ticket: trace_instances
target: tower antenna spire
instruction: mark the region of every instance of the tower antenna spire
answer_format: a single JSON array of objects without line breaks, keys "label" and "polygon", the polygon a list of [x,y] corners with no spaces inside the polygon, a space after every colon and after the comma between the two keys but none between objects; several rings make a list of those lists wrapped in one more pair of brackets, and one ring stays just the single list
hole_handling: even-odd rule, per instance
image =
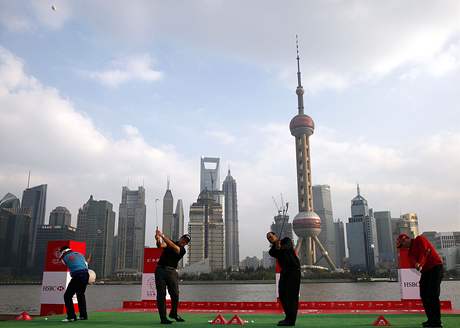
[{"label": "tower antenna spire", "polygon": [[167,190],[171,189],[170,188],[170,178],[168,174],[167,179]]},{"label": "tower antenna spire", "polygon": [[296,46],[297,58],[296,56],[297,62],[297,71],[298,83],[298,87],[302,87],[301,80],[300,64],[299,47],[298,35],[296,33]]},{"label": "tower antenna spire", "polygon": [[31,187],[30,186],[30,176],[31,172],[30,169],[28,173],[28,177],[27,188]]},{"label": "tower antenna spire", "polygon": [[303,98],[304,90],[301,83],[300,61],[299,50],[299,45],[298,36],[296,33],[296,49],[297,57],[296,55],[297,63],[297,75],[298,85],[296,89],[296,93],[298,98],[298,111],[299,115],[303,115],[304,113],[304,102]]}]

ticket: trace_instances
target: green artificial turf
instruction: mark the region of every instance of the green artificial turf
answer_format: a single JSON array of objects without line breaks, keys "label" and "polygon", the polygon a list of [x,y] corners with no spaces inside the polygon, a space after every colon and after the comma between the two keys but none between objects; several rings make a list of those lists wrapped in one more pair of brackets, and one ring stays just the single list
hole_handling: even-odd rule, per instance
[{"label": "green artificial turf", "polygon": [[[160,325],[157,313],[128,313],[106,312],[95,312],[90,314],[90,320],[67,323],[62,323],[63,316],[50,316],[46,321],[44,317],[36,317],[31,321],[6,321],[0,322],[0,328],[6,327],[13,328],[40,328],[45,327],[50,328],[67,326],[71,327],[86,328],[150,327],[175,327],[187,328],[212,327],[207,321],[215,318],[216,314],[195,314],[185,313],[181,316],[187,321],[182,323],[175,322],[171,325]],[[377,315],[365,314],[310,314],[298,316],[296,327],[322,327],[326,328],[339,327],[371,327],[373,322],[377,317]],[[249,328],[276,327],[276,323],[283,318],[282,315],[264,314],[241,314],[240,317],[244,320],[250,321],[244,325]],[[390,323],[392,327],[421,327],[420,323],[425,320],[425,316],[420,314],[389,314],[384,316]],[[454,315],[443,315],[443,319],[444,327],[451,328],[460,327],[460,315]],[[224,317],[228,320],[234,315],[223,313]]]}]

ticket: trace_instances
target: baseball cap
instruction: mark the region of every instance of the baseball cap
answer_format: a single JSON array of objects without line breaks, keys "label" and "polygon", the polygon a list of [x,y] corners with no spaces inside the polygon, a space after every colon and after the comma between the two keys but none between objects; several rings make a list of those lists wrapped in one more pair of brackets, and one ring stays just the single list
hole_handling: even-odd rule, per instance
[{"label": "baseball cap", "polygon": [[410,238],[407,234],[403,233],[401,233],[398,237],[396,243],[396,247],[399,248],[402,246],[402,242],[407,239],[411,239]]},{"label": "baseball cap", "polygon": [[184,234],[181,238],[182,239],[183,238],[187,240],[187,242],[190,242],[191,238],[192,237],[188,234]]}]

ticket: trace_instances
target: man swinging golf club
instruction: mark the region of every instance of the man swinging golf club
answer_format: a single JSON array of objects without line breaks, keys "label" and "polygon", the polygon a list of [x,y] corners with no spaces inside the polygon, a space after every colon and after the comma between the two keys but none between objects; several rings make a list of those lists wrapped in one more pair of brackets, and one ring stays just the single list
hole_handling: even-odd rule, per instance
[{"label": "man swinging golf club", "polygon": [[88,318],[86,306],[85,292],[89,279],[88,266],[84,256],[77,252],[72,251],[67,245],[60,248],[60,259],[69,269],[72,278],[68,285],[64,294],[64,298],[67,316],[62,322],[71,322],[77,320],[72,299],[76,293],[77,297],[79,310],[79,320],[87,320]]},{"label": "man swinging golf club", "polygon": [[292,240],[287,237],[281,239],[273,232],[268,232],[266,236],[271,245],[269,252],[269,256],[275,257],[281,267],[281,271],[278,289],[279,298],[286,316],[285,319],[278,322],[277,326],[295,326],[297,315],[299,299],[300,283],[301,279],[300,262],[295,252]]},{"label": "man swinging golf club", "polygon": [[171,240],[160,231],[157,227],[155,236],[157,247],[164,249],[158,263],[155,274],[155,279],[157,294],[157,306],[161,322],[161,324],[172,324],[171,320],[167,319],[166,314],[166,287],[171,297],[171,309],[169,317],[179,322],[183,322],[185,320],[179,316],[177,312],[179,299],[178,276],[177,267],[178,263],[186,253],[185,248],[184,248],[191,240],[190,235],[186,234],[184,235],[176,242]]},{"label": "man swinging golf club", "polygon": [[397,248],[404,248],[408,249],[408,254],[416,269],[421,272],[421,276],[419,284],[420,288],[420,295],[428,320],[422,323],[422,327],[442,327],[440,308],[440,286],[443,275],[443,261],[427,238],[421,235],[412,240],[408,235],[403,233],[398,236],[396,244]]}]

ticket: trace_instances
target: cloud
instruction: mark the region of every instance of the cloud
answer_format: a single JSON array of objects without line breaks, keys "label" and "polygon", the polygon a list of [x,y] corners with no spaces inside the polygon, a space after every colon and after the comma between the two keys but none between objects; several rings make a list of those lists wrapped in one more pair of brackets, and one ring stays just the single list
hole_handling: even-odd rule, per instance
[{"label": "cloud", "polygon": [[101,83],[104,85],[111,87],[117,87],[122,84],[133,81],[141,81],[152,82],[160,80],[163,76],[162,72],[152,69],[153,61],[149,54],[143,54],[141,55],[134,55],[120,59],[115,60],[110,63],[108,69],[101,71],[87,72],[89,71],[83,72],[84,75]]},{"label": "cloud", "polygon": [[[108,2],[83,0],[78,2],[64,1],[59,5],[64,9],[52,12],[41,2],[27,11],[18,4],[11,12],[11,17],[29,20],[29,25],[64,27],[66,22],[77,21],[90,29],[96,39],[118,43],[141,45],[149,45],[166,40],[180,49],[185,48],[220,54],[257,65],[275,72],[275,76],[294,76],[295,34],[299,34],[304,85],[313,92],[328,89],[342,90],[350,86],[364,82],[382,79],[394,73],[405,76],[415,69],[431,74],[446,74],[458,69],[459,54],[454,45],[460,36],[460,3],[456,0],[438,2],[389,0],[385,1],[290,1],[287,5],[276,0],[240,1],[216,1],[200,0],[177,4],[173,2],[142,0],[127,3],[122,0]],[[127,79],[124,70],[116,69],[94,73],[96,77],[110,85],[115,85]]]},{"label": "cloud", "polygon": [[[192,200],[184,196],[196,194],[198,179],[191,162],[176,152],[171,145],[163,145],[153,146],[147,143],[139,131],[134,126],[124,126],[122,137],[115,139],[101,132],[90,118],[69,100],[62,97],[56,89],[48,87],[25,73],[22,61],[7,50],[0,48],[0,113],[2,117],[0,121],[0,152],[10,155],[3,157],[0,166],[0,184],[3,190],[10,190],[19,196],[25,186],[24,175],[31,168],[33,184],[48,183],[48,212],[56,206],[61,205],[68,207],[74,215],[92,193],[97,199],[106,199],[112,202],[117,213],[122,186],[129,180],[132,188],[145,183],[147,191],[147,203],[151,210],[154,198],[159,198],[163,194],[167,175],[175,174],[172,182],[175,197],[182,196],[187,205]],[[147,241],[153,234],[153,217],[150,209],[148,216]],[[72,221],[76,224],[76,216]]]},{"label": "cloud", "polygon": [[213,130],[211,131],[206,131],[205,134],[210,137],[211,137],[211,140],[215,141],[222,144],[227,145],[234,144],[236,141],[236,137],[232,135],[225,131],[219,130]]}]

